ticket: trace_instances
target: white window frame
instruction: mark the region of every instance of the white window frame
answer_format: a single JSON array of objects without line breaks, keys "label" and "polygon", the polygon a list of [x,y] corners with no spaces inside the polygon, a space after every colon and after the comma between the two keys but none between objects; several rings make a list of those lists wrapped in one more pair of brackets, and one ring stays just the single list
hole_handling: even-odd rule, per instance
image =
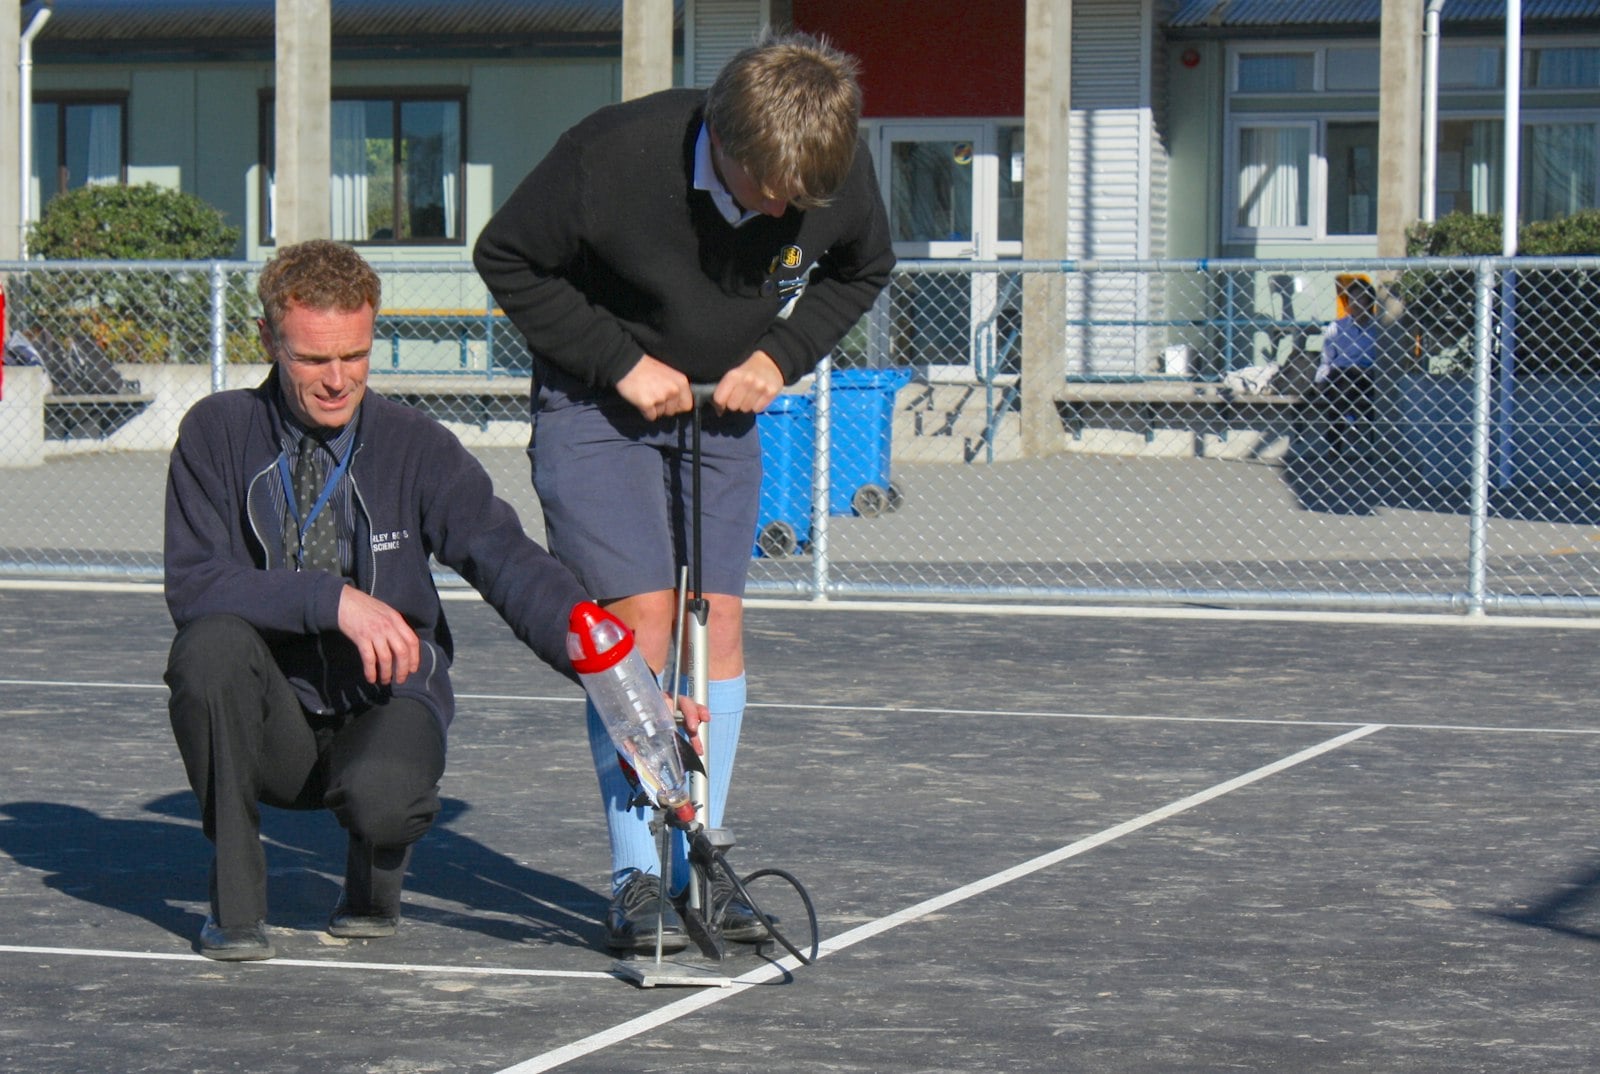
[{"label": "white window frame", "polygon": [[[1322,227],[1325,165],[1321,150],[1321,121],[1302,116],[1285,116],[1281,114],[1248,114],[1232,118],[1227,127],[1227,143],[1224,154],[1227,168],[1224,187],[1226,221],[1225,234],[1228,241],[1246,241],[1315,238]],[[1301,129],[1308,133],[1305,177],[1307,203],[1306,222],[1302,225],[1252,227],[1239,221],[1241,170],[1239,156],[1239,145],[1243,130],[1256,128]]]},{"label": "white window frame", "polygon": [[[1371,47],[1369,39],[1343,39],[1326,41],[1267,40],[1228,44],[1223,124],[1224,131],[1221,241],[1230,245],[1269,242],[1364,241],[1369,235],[1327,235],[1328,181],[1327,139],[1329,123],[1378,121],[1377,90],[1339,90],[1337,95],[1348,103],[1371,97],[1372,109],[1317,112],[1317,98],[1325,93],[1329,57],[1343,49]],[[1303,125],[1311,129],[1307,176],[1308,218],[1304,227],[1249,227],[1238,223],[1240,130],[1251,127],[1280,127]],[[1593,124],[1600,142],[1600,93],[1590,89],[1536,89],[1523,87],[1522,125]],[[1250,54],[1310,53],[1313,57],[1313,88],[1309,91],[1242,92],[1237,89],[1240,58]],[[1503,113],[1487,114],[1483,108],[1484,98],[1502,93],[1499,82],[1493,87],[1440,87],[1440,123],[1503,118]],[[1524,40],[1523,49],[1600,47],[1600,34],[1562,38],[1548,35]],[[1465,37],[1446,35],[1445,46],[1499,49],[1502,43],[1487,37]],[[1573,106],[1573,100],[1592,97],[1594,107]],[[1595,203],[1600,207],[1600,177],[1597,173]],[[1499,67],[1503,80],[1503,56]]]}]

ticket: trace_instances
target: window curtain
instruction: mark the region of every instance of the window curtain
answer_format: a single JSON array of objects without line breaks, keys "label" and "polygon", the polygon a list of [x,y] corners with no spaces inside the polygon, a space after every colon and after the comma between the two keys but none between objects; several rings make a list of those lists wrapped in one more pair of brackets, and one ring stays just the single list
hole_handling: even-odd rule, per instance
[{"label": "window curtain", "polygon": [[332,238],[342,241],[362,241],[368,239],[368,205],[369,183],[366,156],[366,104],[361,101],[333,101],[331,107],[331,178],[330,185]]},{"label": "window curtain", "polygon": [[1309,148],[1309,133],[1305,128],[1289,127],[1241,128],[1239,146],[1238,225],[1252,228],[1285,228],[1304,227],[1307,223]]},{"label": "window curtain", "polygon": [[1502,207],[1500,163],[1501,151],[1501,123],[1497,121],[1476,121],[1471,124],[1471,133],[1466,152],[1466,165],[1469,169],[1468,180],[1472,212],[1477,213],[1500,212]]},{"label": "window curtain", "polygon": [[461,152],[460,153],[459,109],[452,103],[446,107],[442,125],[440,170],[441,176],[441,193],[444,216],[444,237],[452,239],[458,237],[458,216]]},{"label": "window curtain", "polygon": [[1589,48],[1541,48],[1536,51],[1537,61],[1532,85],[1541,88],[1585,88],[1600,85],[1600,50]]},{"label": "window curtain", "polygon": [[98,105],[89,108],[89,117],[86,174],[86,185],[117,185],[121,180],[121,109],[113,105]]},{"label": "window curtain", "polygon": [[1587,124],[1541,124],[1524,127],[1521,168],[1522,172],[1521,213],[1525,220],[1545,220],[1565,216],[1595,206],[1595,127]]}]

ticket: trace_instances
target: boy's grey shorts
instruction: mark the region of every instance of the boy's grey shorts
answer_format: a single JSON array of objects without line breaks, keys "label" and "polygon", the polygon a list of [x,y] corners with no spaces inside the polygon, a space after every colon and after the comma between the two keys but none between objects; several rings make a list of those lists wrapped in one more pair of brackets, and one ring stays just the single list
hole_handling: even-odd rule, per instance
[{"label": "boy's grey shorts", "polygon": [[[548,549],[572,570],[594,599],[606,600],[675,588],[692,549],[691,416],[686,414],[651,422],[613,391],[595,392],[566,377],[540,369],[533,397],[530,455],[534,488],[542,504]],[[755,414],[718,414],[708,406],[702,414],[701,489],[703,592],[742,596],[752,552],[761,486],[761,456]]]}]

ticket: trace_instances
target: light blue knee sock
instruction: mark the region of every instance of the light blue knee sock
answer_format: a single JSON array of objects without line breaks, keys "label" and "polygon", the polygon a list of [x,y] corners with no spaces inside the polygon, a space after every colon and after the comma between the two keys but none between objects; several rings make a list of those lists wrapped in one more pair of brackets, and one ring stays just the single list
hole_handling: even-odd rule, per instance
[{"label": "light blue knee sock", "polygon": [[644,807],[627,807],[634,790],[620,767],[615,745],[591,702],[586,707],[586,724],[592,756],[606,815],[612,864],[612,890],[616,894],[631,871],[636,869],[652,875],[659,875],[660,869],[655,837],[649,831],[650,811]]},{"label": "light blue knee sock", "polygon": [[[707,708],[711,717],[708,736],[708,747],[711,759],[708,771],[709,785],[706,825],[714,829],[722,826],[747,697],[746,678],[742,675],[731,679],[707,681]],[[672,873],[675,892],[685,886],[689,874],[687,860],[687,841],[680,835],[674,839]],[[692,682],[686,677],[681,680],[680,691],[687,694],[692,691]]]},{"label": "light blue knee sock", "polygon": [[708,813],[707,823],[712,829],[722,826],[747,697],[746,676],[740,675],[733,679],[708,681],[708,709],[711,716],[708,744],[711,756]]}]

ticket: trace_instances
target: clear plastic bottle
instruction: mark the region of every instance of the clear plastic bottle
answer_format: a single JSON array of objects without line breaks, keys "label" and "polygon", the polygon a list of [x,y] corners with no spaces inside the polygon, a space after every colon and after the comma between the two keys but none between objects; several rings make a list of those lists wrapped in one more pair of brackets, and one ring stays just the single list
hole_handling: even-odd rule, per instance
[{"label": "clear plastic bottle", "polygon": [[582,683],[620,755],[632,767],[649,796],[662,808],[672,811],[685,821],[694,819],[688,783],[680,752],[676,723],[660,685],[635,646],[632,631],[616,617],[590,601],[577,604],[570,613],[567,650]]}]

